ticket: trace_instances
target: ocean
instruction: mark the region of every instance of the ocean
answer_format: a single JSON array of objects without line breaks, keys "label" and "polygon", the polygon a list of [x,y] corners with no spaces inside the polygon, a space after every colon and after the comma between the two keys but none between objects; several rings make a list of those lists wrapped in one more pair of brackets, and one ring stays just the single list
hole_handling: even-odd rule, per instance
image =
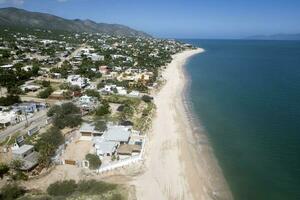
[{"label": "ocean", "polygon": [[189,98],[194,114],[198,118],[208,137],[226,180],[236,200],[300,200],[300,41],[270,41],[224,40],[182,40],[205,49],[204,53],[192,57],[186,64],[186,70],[191,80],[189,92]]}]

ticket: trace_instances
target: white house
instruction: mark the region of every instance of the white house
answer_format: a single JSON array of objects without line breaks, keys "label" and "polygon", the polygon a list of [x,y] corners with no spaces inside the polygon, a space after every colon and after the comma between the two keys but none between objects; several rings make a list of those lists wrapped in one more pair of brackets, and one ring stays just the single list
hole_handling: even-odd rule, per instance
[{"label": "white house", "polygon": [[127,95],[127,90],[123,87],[116,87],[119,95]]},{"label": "white house", "polygon": [[120,126],[112,125],[113,126],[108,126],[107,130],[104,132],[103,137],[106,141],[110,141],[117,142],[122,144],[124,143],[128,143],[131,135],[131,132],[129,128],[124,126]]},{"label": "white house", "polygon": [[31,84],[24,84],[20,86],[20,88],[21,90],[26,92],[27,91],[34,91],[32,92],[39,90],[41,87],[39,85]]},{"label": "white house", "polygon": [[74,86],[76,86],[76,85],[80,87],[81,88],[83,88],[89,85],[90,84],[90,80],[87,78],[82,77],[79,75],[69,75],[67,79],[67,82]]},{"label": "white house", "polygon": [[9,64],[5,65],[0,66],[2,68],[9,69],[13,67],[13,65]]},{"label": "white house", "polygon": [[0,127],[7,127],[7,126],[15,124],[21,121],[21,118],[13,111],[8,112],[4,112],[0,111]]},{"label": "white house", "polygon": [[105,85],[104,88],[103,88],[98,91],[105,93],[112,93],[115,88],[118,86],[115,85]]},{"label": "white house", "polygon": [[134,91],[131,91],[128,95],[128,96],[133,97],[139,97],[140,96],[140,92],[138,91],[132,90]]},{"label": "white house", "polygon": [[79,99],[79,102],[82,104],[91,104],[95,103],[95,98],[90,96],[84,95],[85,96],[81,96]]},{"label": "white house", "polygon": [[103,61],[104,60],[104,56],[103,55],[99,55],[95,53],[91,53],[93,54],[89,54],[88,57],[91,58],[92,61]]},{"label": "white house", "polygon": [[100,137],[96,137],[94,138],[93,139],[93,146],[95,147],[96,153],[98,156],[102,157],[107,156],[111,156],[115,153],[119,143],[111,141],[107,141]]}]

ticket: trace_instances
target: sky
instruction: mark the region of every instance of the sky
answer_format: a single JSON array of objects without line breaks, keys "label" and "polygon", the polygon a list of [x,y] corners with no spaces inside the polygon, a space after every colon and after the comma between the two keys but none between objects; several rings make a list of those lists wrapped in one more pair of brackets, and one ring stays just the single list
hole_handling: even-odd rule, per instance
[{"label": "sky", "polygon": [[300,33],[300,0],[0,0],[0,7],[5,7],[12,6],[21,8],[32,11],[44,12],[70,19],[90,19],[99,22],[114,23],[123,24],[148,33],[156,37],[175,38],[242,38],[254,35],[265,35],[283,33],[293,34],[294,33]]}]

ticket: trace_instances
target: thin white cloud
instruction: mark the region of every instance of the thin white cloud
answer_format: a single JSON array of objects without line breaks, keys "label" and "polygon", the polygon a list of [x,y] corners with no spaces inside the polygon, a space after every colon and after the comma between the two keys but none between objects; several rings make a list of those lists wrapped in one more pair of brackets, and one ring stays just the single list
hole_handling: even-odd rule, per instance
[{"label": "thin white cloud", "polygon": [[24,0],[0,0],[0,4],[9,4],[19,6],[24,4]]},{"label": "thin white cloud", "polygon": [[[25,0],[0,0],[0,4],[7,4],[19,6],[24,4]],[[55,0],[58,2],[63,3],[61,2],[66,2],[69,0]]]}]

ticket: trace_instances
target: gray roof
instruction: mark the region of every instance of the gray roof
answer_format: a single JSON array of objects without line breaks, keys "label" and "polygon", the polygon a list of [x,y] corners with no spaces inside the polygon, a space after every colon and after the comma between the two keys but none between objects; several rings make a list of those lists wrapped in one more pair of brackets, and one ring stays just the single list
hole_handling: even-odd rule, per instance
[{"label": "gray roof", "polygon": [[20,169],[25,170],[29,170],[36,166],[38,163],[39,154],[36,152],[34,152],[32,153],[24,158],[25,159],[21,159],[24,161],[24,166]]},{"label": "gray roof", "polygon": [[122,142],[126,142],[128,141],[131,134],[131,132],[126,127],[122,126],[110,126],[107,131],[103,134],[105,140],[109,141]]},{"label": "gray roof", "polygon": [[19,148],[12,151],[14,153],[12,154],[16,154],[20,155],[34,148],[34,146],[32,145],[28,145],[26,144],[24,145]]},{"label": "gray roof", "polygon": [[107,141],[101,140],[103,141],[96,141],[95,143],[95,147],[97,151],[97,153],[99,152],[101,154],[107,154],[107,153],[111,154],[116,150],[116,146],[119,144],[117,142]]},{"label": "gray roof", "polygon": [[83,123],[80,128],[80,132],[89,132],[96,133],[100,133],[100,131],[95,130],[95,126],[91,123]]}]

